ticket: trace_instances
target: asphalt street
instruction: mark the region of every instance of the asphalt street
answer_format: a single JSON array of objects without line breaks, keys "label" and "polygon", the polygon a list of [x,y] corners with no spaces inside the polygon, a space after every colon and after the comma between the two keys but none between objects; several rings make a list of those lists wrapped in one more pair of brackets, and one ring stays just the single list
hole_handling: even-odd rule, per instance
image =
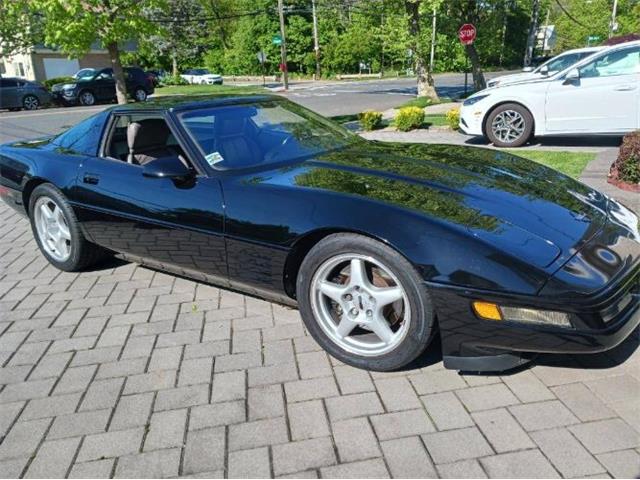
[{"label": "asphalt street", "polygon": [[[416,94],[416,82],[415,78],[377,80],[292,83],[290,90],[282,95],[319,113],[327,116],[353,114],[368,109],[384,110],[402,104]],[[32,139],[58,133],[87,117],[111,105],[100,105],[95,107],[73,107],[44,109],[32,112],[26,111],[14,112],[0,111],[0,143],[19,140]],[[464,74],[440,74],[435,77],[437,90],[440,95],[449,97],[456,96],[464,91]],[[488,73],[488,79],[500,73]]]}]

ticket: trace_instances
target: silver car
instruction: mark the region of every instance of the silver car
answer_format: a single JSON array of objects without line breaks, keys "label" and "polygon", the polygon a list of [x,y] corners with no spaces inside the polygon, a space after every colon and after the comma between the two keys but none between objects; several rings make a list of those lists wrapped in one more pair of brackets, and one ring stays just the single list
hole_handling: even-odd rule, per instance
[{"label": "silver car", "polygon": [[19,78],[8,77],[0,78],[0,109],[18,110],[22,109],[29,110],[34,110],[51,102],[51,96],[47,89],[39,83]]}]

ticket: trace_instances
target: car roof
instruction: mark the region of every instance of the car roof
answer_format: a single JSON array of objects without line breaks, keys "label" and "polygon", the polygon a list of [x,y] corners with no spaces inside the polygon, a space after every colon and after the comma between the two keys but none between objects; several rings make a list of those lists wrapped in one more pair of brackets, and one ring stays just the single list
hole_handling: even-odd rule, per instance
[{"label": "car roof", "polygon": [[181,111],[221,106],[248,103],[257,103],[271,101],[285,101],[282,97],[276,95],[264,94],[207,94],[203,95],[170,96],[154,98],[144,102],[135,103],[111,107],[111,111],[120,112],[143,110],[174,111],[178,112]]}]

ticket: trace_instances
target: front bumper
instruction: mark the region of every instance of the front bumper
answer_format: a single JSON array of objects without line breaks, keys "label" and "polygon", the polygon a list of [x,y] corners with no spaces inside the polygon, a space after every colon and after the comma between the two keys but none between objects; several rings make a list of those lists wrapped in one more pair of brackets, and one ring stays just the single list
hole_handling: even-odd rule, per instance
[{"label": "front bumper", "polygon": [[[445,367],[468,370],[503,370],[517,366],[522,358],[529,358],[538,353],[560,353],[569,354],[602,352],[615,347],[627,338],[640,323],[640,264],[631,272],[590,298],[582,298],[574,304],[535,297],[513,296],[431,284],[427,286],[432,294],[440,328]],[[571,314],[572,328],[568,328],[508,321],[496,321],[480,319],[473,311],[471,303],[475,300],[482,300],[498,304],[538,309],[562,311]]]},{"label": "front bumper", "polygon": [[78,102],[78,96],[74,91],[73,95],[69,96],[63,94],[63,91],[53,91],[51,95],[52,102],[56,104],[65,106],[70,105],[76,105]]},{"label": "front bumper", "polygon": [[459,127],[465,134],[477,136],[482,136],[484,135],[482,122],[483,123],[485,112],[483,108],[478,105],[483,102],[478,102],[477,104],[466,106],[463,105],[460,110],[460,116]]}]

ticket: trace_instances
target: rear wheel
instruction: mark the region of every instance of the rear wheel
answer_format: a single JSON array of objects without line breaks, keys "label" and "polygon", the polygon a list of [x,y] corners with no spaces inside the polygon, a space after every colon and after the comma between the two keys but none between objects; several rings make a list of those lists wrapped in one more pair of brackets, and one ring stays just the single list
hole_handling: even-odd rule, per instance
[{"label": "rear wheel", "polygon": [[38,98],[36,96],[32,95],[26,95],[23,99],[23,108],[26,110],[36,110],[40,106],[40,102]]},{"label": "rear wheel", "polygon": [[303,261],[297,281],[297,297],[301,314],[307,328],[316,341],[332,355],[343,362],[361,368],[383,371],[398,369],[409,363],[425,350],[433,336],[435,321],[430,298],[413,266],[396,251],[379,242],[363,236],[351,234],[336,234],[325,238],[312,249]]},{"label": "rear wheel", "polygon": [[86,90],[82,92],[81,92],[79,96],[79,100],[81,105],[86,106],[91,106],[95,104],[96,100],[95,95],[90,91]]},{"label": "rear wheel", "polygon": [[526,108],[521,105],[513,103],[508,103],[499,106],[488,115],[485,126],[485,131],[488,138],[495,146],[502,147],[518,147],[523,145],[530,139],[533,129],[533,118],[530,112]]},{"label": "rear wheel", "polygon": [[84,238],[75,215],[62,193],[52,185],[44,183],[35,188],[30,196],[29,207],[30,219],[33,232],[40,250],[50,263],[62,271],[78,271],[96,262],[107,254],[105,250],[89,242]]},{"label": "rear wheel", "polygon": [[147,97],[147,93],[143,88],[139,87],[135,89],[134,93],[134,97],[135,101],[139,102],[143,102],[146,101]]}]

